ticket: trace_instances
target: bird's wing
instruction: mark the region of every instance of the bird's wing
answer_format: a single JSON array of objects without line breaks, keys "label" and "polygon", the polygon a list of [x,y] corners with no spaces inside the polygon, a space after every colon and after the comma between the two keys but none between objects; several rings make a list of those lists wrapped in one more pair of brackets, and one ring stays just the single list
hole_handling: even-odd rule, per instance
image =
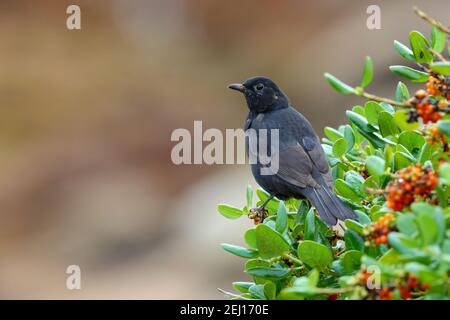
[{"label": "bird's wing", "polygon": [[277,172],[272,172],[279,178],[291,184],[303,188],[308,187],[319,187],[318,183],[313,179],[312,172],[313,165],[310,158],[301,145],[297,144],[297,145],[288,147],[282,150],[278,154],[272,154],[271,159],[279,162],[278,170]]},{"label": "bird's wing", "polygon": [[325,154],[318,138],[314,137],[304,137],[302,140],[302,145],[304,146],[305,150],[308,154],[314,165],[320,173],[328,186],[332,187],[333,182],[331,174],[327,160]]},{"label": "bird's wing", "polygon": [[315,137],[311,137],[307,136],[309,137],[304,137],[303,136],[301,145],[303,146],[305,150],[309,155],[316,166],[321,173],[326,172],[330,169],[329,168],[328,164],[324,155],[324,152],[319,140],[314,136]]}]

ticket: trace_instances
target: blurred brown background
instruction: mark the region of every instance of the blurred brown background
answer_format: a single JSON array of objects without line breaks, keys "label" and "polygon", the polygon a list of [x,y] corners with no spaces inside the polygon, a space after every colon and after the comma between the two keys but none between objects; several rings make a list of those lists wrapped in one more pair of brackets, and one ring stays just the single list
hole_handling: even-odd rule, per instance
[{"label": "blurred brown background", "polygon": [[[248,166],[174,166],[170,159],[170,133],[177,128],[192,129],[194,120],[203,120],[204,128],[240,128],[247,113],[243,98],[225,88],[228,83],[242,81],[251,75],[266,75],[277,81],[297,108],[307,116],[320,134],[325,125],[336,126],[344,121],[344,110],[361,101],[357,98],[340,96],[329,88],[323,79],[323,72],[327,71],[352,84],[359,83],[364,57],[371,54],[375,64],[375,79],[369,91],[392,97],[397,78],[388,71],[387,65],[403,63],[392,47],[394,38],[408,44],[408,32],[415,28],[429,35],[429,27],[412,13],[411,6],[416,4],[433,16],[449,24],[450,1],[363,1],[357,0],[277,1],[273,0],[227,1],[196,0],[34,1],[1,1],[0,11],[0,298],[151,298],[189,298],[200,299],[223,298],[217,287],[229,290],[232,280],[247,280],[242,271],[242,260],[227,254],[218,246],[220,242],[242,244],[242,232],[252,224],[246,218],[228,222],[215,211],[216,204],[222,201],[242,206],[246,184],[253,183]],[[66,8],[70,3],[81,6],[82,31],[66,30]],[[82,290],[67,290],[65,269],[72,264],[80,265],[82,273]],[[370,31],[366,27],[368,4],[380,4],[382,29]]]}]

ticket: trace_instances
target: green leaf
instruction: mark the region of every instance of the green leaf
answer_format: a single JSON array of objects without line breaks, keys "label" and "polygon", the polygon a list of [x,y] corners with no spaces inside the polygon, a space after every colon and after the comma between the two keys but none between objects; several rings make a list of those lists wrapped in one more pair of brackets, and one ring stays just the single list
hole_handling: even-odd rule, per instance
[{"label": "green leaf", "polygon": [[281,234],[283,234],[287,229],[287,214],[285,205],[283,201],[280,201],[279,206],[277,212],[276,221],[276,225],[275,229]]},{"label": "green leaf", "polygon": [[440,165],[439,170],[439,175],[441,182],[442,182],[448,186],[450,185],[450,164],[448,163],[444,163]]},{"label": "green leaf", "polygon": [[377,189],[380,187],[378,181],[379,180],[378,176],[374,175],[372,175],[368,177],[363,184],[363,186],[364,190],[371,189]]},{"label": "green leaf", "polygon": [[399,128],[398,128],[393,116],[389,113],[385,111],[379,113],[378,123],[380,130],[380,131],[383,137],[392,136],[396,135],[400,132]]},{"label": "green leaf", "polygon": [[316,230],[315,219],[314,208],[311,208],[308,212],[306,216],[305,223],[304,234],[305,232],[304,239],[307,240],[314,240],[316,237]]},{"label": "green leaf", "polygon": [[236,219],[242,216],[243,215],[243,211],[240,209],[229,205],[223,204],[219,204],[217,208],[218,212],[225,217],[229,219]]},{"label": "green leaf", "polygon": [[323,271],[327,269],[331,263],[333,259],[332,253],[330,251],[326,246],[313,241],[305,240],[299,243],[298,250],[298,255],[301,260],[311,268],[315,268],[320,271]]},{"label": "green leaf", "polygon": [[416,218],[413,214],[401,214],[397,219],[397,227],[401,233],[402,233],[408,236],[414,236],[418,233],[418,229],[417,225]]},{"label": "green leaf", "polygon": [[380,102],[380,107],[381,105],[384,110],[385,111],[393,115],[395,113],[395,109],[391,104],[384,102]]},{"label": "green leaf", "polygon": [[344,137],[342,133],[335,129],[330,127],[325,127],[324,130],[324,132],[327,138],[331,140],[333,142]]},{"label": "green leaf", "polygon": [[419,154],[418,157],[419,162],[424,163],[429,160],[431,160],[433,146],[430,144],[424,144],[421,149]]},{"label": "green leaf", "polygon": [[346,125],[344,128],[344,136],[347,142],[347,148],[346,152],[350,151],[353,147],[355,143],[355,135],[351,126],[350,125]]},{"label": "green leaf", "polygon": [[431,46],[434,51],[441,52],[445,49],[446,41],[446,34],[440,30],[440,29],[435,26],[432,27],[431,38]]},{"label": "green leaf", "polygon": [[416,213],[417,224],[419,228],[424,245],[433,244],[437,244],[441,242],[444,237],[445,229],[445,218],[442,211],[440,207],[421,202],[416,202],[411,205],[411,208],[414,213]]},{"label": "green leaf", "polygon": [[368,122],[373,125],[378,125],[378,121],[379,113],[380,113],[384,111],[383,107],[378,103],[373,101],[367,101],[365,105],[365,114]]},{"label": "green leaf", "polygon": [[449,62],[437,61],[439,62],[435,62],[430,65],[430,69],[435,72],[439,74],[447,76],[450,75],[450,62]]},{"label": "green leaf", "polygon": [[417,240],[400,233],[396,232],[390,232],[388,236],[388,240],[390,245],[397,251],[402,254],[416,254],[418,251],[419,246],[420,248],[420,244]]},{"label": "green leaf", "polygon": [[408,100],[410,95],[407,87],[403,82],[399,81],[396,88],[395,95],[396,100],[401,102],[404,101]]},{"label": "green leaf", "polygon": [[417,122],[408,123],[407,121],[408,117],[408,112],[405,110],[400,110],[396,112],[395,111],[394,118],[395,121],[402,131],[411,131],[415,130],[419,128],[419,123]]},{"label": "green leaf", "polygon": [[369,126],[368,120],[363,116],[359,114],[352,111],[346,111],[346,114],[350,121],[356,125],[361,131],[366,132],[373,132],[377,130],[373,127]]},{"label": "green leaf", "polygon": [[337,179],[335,182],[335,189],[337,193],[343,197],[353,201],[358,202],[362,199],[362,196],[356,191],[345,181],[341,179]]},{"label": "green leaf", "polygon": [[273,282],[269,281],[264,284],[264,294],[266,298],[266,299],[273,300],[276,298],[276,286]]},{"label": "green leaf", "polygon": [[407,60],[411,61],[415,61],[413,52],[410,48],[396,40],[394,42],[394,47],[396,50],[400,55],[401,56]]},{"label": "green leaf", "polygon": [[232,287],[236,290],[241,292],[244,293],[248,292],[249,288],[256,283],[252,282],[233,282],[232,285]]},{"label": "green leaf", "polygon": [[381,138],[375,134],[377,130],[374,126],[370,125],[366,119],[361,115],[352,111],[346,111],[346,114],[349,119],[355,126],[360,134],[370,142],[374,147],[379,148],[383,148],[387,142],[391,144],[393,142]]},{"label": "green leaf", "polygon": [[346,219],[345,221],[345,225],[347,228],[352,230],[360,234],[362,234],[364,229],[364,226],[358,222],[350,219]]},{"label": "green leaf", "polygon": [[246,191],[247,208],[251,208],[253,205],[253,193],[254,193],[253,189],[251,185],[248,185]]},{"label": "green leaf", "polygon": [[268,267],[272,264],[269,261],[257,259],[250,259],[252,260],[248,260],[245,264],[245,269],[249,269],[257,267]]},{"label": "green leaf", "polygon": [[362,80],[360,86],[361,87],[363,88],[367,86],[371,83],[373,76],[373,63],[370,57],[368,55],[365,60],[365,61]]},{"label": "green leaf", "polygon": [[225,243],[220,244],[224,250],[230,253],[240,257],[249,259],[258,257],[258,251],[253,249],[249,249],[242,247]]},{"label": "green leaf", "polygon": [[410,44],[411,47],[415,58],[415,61],[419,63],[429,63],[433,61],[433,57],[432,53],[428,50],[429,46],[429,45],[426,39],[420,32],[416,31],[412,31],[409,36]]},{"label": "green leaf", "polygon": [[249,228],[244,234],[244,239],[247,245],[252,248],[257,249],[256,236],[256,232],[255,228]]},{"label": "green leaf", "polygon": [[346,244],[346,249],[349,250],[353,250],[364,251],[364,241],[362,237],[357,233],[353,230],[347,229],[345,232],[344,236],[344,240]]},{"label": "green leaf", "polygon": [[403,152],[395,152],[394,155],[394,167],[396,171],[404,168],[410,165],[415,162],[415,159]]},{"label": "green leaf", "polygon": [[366,161],[366,168],[370,174],[379,177],[383,175],[384,175],[385,167],[385,161],[384,159],[377,156],[369,156]]},{"label": "green leaf", "polygon": [[388,251],[383,254],[383,256],[378,259],[379,264],[380,263],[389,265],[390,264],[397,264],[399,261],[400,256],[398,252],[397,251],[393,249],[389,249]]},{"label": "green leaf", "polygon": [[267,279],[280,279],[285,277],[288,276],[291,271],[292,270],[288,268],[268,267],[253,267],[255,268],[246,269],[245,272],[250,275]]},{"label": "green leaf", "polygon": [[408,132],[403,132],[399,135],[398,142],[400,144],[404,146],[412,155],[417,156],[419,153],[422,147],[425,143],[425,138],[421,135],[415,132],[407,131]]},{"label": "green leaf", "polygon": [[252,286],[251,286],[248,291],[252,296],[254,298],[262,300],[266,300],[266,297],[264,293],[264,285],[262,284],[256,284]]},{"label": "green leaf", "polygon": [[435,221],[432,215],[428,213],[424,212],[420,212],[417,216],[416,220],[423,240],[423,244],[426,245],[432,244],[438,242],[439,228],[437,221]]},{"label": "green leaf", "polygon": [[346,139],[342,138],[340,139],[339,139],[334,143],[332,151],[333,151],[333,155],[337,158],[338,158],[342,157],[345,153],[347,148],[347,143]]},{"label": "green leaf", "polygon": [[446,135],[450,137],[450,120],[440,120],[437,124],[437,128],[441,131]]},{"label": "green leaf", "polygon": [[334,89],[338,92],[345,95],[354,94],[355,92],[354,88],[346,84],[338,79],[332,75],[328,73],[325,73],[324,76],[327,81],[333,89]]},{"label": "green leaf", "polygon": [[344,253],[340,258],[343,267],[347,274],[348,273],[352,273],[356,272],[360,269],[361,263],[361,258],[363,254],[361,251],[353,250],[349,250]]},{"label": "green leaf", "polygon": [[280,234],[271,228],[264,224],[261,224],[256,227],[256,242],[259,253],[262,258],[265,259],[281,256],[286,253],[289,252],[290,248],[289,244],[286,241]]},{"label": "green leaf", "polygon": [[297,278],[294,282],[293,286],[288,287],[284,289],[280,292],[281,299],[291,300],[292,299],[303,299],[307,297],[313,296],[319,293],[320,288],[317,288],[317,284],[320,276],[318,270],[314,269],[307,275],[309,276],[304,276]]},{"label": "green leaf", "polygon": [[365,191],[362,186],[365,180],[364,179],[360,174],[355,171],[351,170],[345,173],[345,182],[357,193],[362,197],[365,197]]},{"label": "green leaf", "polygon": [[352,111],[364,117],[365,117],[365,110],[362,106],[358,105],[356,105],[352,108],[351,112]]},{"label": "green leaf", "polygon": [[389,67],[389,68],[392,72],[404,77],[405,77],[413,82],[425,82],[429,79],[429,74],[412,68],[406,66],[394,65]]}]

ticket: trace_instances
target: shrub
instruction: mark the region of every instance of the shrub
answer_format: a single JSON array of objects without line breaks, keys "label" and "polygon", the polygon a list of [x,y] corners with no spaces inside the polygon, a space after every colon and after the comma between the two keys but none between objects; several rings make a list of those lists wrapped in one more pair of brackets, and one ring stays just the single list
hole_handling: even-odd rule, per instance
[{"label": "shrub", "polygon": [[263,190],[247,187],[247,203],[242,209],[223,204],[218,206],[218,211],[226,218],[235,219],[247,214],[256,225],[245,232],[244,239],[249,248],[222,243],[223,249],[234,255],[246,259],[244,272],[252,278],[252,282],[233,282],[236,293],[224,292],[235,299],[449,299],[450,273],[450,172],[449,155],[450,121],[448,101],[450,97],[450,63],[441,52],[448,47],[447,38],[449,30],[419,10],[415,9],[418,15],[432,24],[431,36],[427,38],[416,30],[409,34],[410,47],[395,40],[394,48],[404,58],[415,66],[390,66],[391,71],[412,81],[426,84],[424,88],[410,96],[407,86],[401,81],[396,86],[394,99],[379,97],[365,91],[372,79],[373,67],[371,59],[367,56],[360,86],[353,87],[326,73],[325,78],[334,89],[343,94],[355,94],[369,100],[363,105],[357,105],[347,112],[348,123],[336,129],[328,127],[324,129],[323,147],[327,155],[335,183],[335,191],[346,204],[354,210],[358,217],[357,221],[346,220],[342,233],[330,228],[321,221],[307,200],[290,199],[284,202],[274,199],[267,204],[268,216],[262,224],[250,208],[254,205],[253,196],[257,196],[256,205],[260,205],[269,195]]}]

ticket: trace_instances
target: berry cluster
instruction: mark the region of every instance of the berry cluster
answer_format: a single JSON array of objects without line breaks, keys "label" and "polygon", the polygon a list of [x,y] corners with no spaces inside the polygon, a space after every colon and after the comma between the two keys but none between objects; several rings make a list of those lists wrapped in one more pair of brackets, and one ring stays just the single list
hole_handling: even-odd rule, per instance
[{"label": "berry cluster", "polygon": [[387,213],[379,218],[376,222],[370,225],[365,227],[364,234],[366,239],[365,246],[372,246],[376,245],[387,244],[388,240],[387,237],[389,232],[393,231],[392,222],[394,217],[391,213]]},{"label": "berry cluster", "polygon": [[364,299],[377,300],[391,300],[395,298],[408,299],[423,295],[429,289],[429,285],[421,282],[419,278],[412,274],[408,273],[401,277],[392,279],[386,282],[379,288],[374,288],[368,285],[372,282],[373,274],[369,272],[363,267],[355,276],[357,286],[360,286]]},{"label": "berry cluster", "polygon": [[249,210],[248,217],[249,219],[253,220],[255,225],[257,225],[261,223],[264,219],[268,217],[268,211],[265,209],[253,208]]},{"label": "berry cluster", "polygon": [[388,194],[386,203],[387,207],[395,211],[401,211],[404,207],[409,205],[413,202],[422,199],[430,198],[431,194],[438,182],[435,172],[430,167],[423,168],[421,164],[414,165],[411,165],[395,173],[397,178],[389,183],[386,190]]},{"label": "berry cluster", "polygon": [[437,97],[443,97],[447,99],[450,99],[450,95],[449,78],[441,79],[432,75],[433,76],[430,76],[426,85],[427,92],[432,96]]},{"label": "berry cluster", "polygon": [[444,153],[445,152],[449,152],[450,148],[448,142],[445,137],[444,133],[440,131],[437,127],[430,127],[429,129],[425,131],[426,139],[428,144],[433,145],[438,144],[442,144]]},{"label": "berry cluster", "polygon": [[408,273],[403,278],[399,279],[396,286],[386,286],[379,290],[379,296],[381,300],[391,300],[393,296],[393,290],[394,292],[397,288],[400,298],[407,300],[413,298],[413,296],[419,296],[425,294],[423,293],[429,289],[429,285],[420,281],[414,274]]},{"label": "berry cluster", "polygon": [[446,100],[439,100],[439,102],[435,103],[429,98],[427,92],[424,90],[418,90],[415,94],[415,96],[409,100],[410,104],[416,108],[410,110],[408,122],[414,122],[418,120],[418,117],[421,117],[424,123],[432,122],[436,122],[442,118],[442,114],[440,113],[440,109],[447,106]]},{"label": "berry cluster", "polygon": [[[374,300],[382,299],[386,300],[385,294],[383,292],[384,288],[380,289],[373,288],[373,286],[368,284],[373,284],[372,281],[374,274],[370,272],[368,272],[366,268],[362,267],[360,271],[355,275],[356,284],[359,289],[355,289],[355,291],[361,299]],[[388,297],[391,299],[391,296]]]}]

